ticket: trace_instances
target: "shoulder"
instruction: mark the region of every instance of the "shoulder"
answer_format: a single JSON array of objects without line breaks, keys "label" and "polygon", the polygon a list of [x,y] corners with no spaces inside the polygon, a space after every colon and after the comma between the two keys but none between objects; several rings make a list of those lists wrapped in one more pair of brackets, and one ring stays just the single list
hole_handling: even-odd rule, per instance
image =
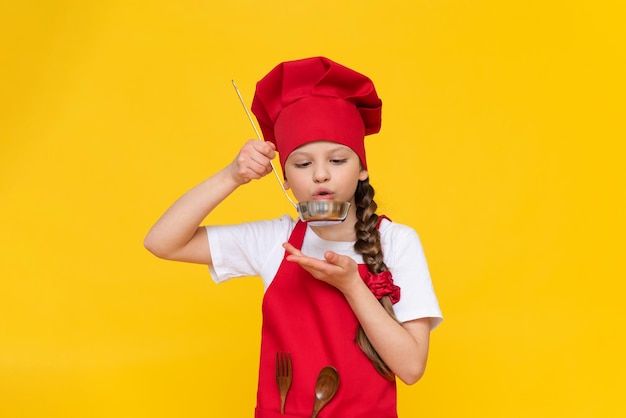
[{"label": "shoulder", "polygon": [[385,217],[381,222],[379,227],[379,231],[381,238],[383,241],[387,240],[392,241],[399,240],[420,241],[418,234],[413,228],[407,225],[391,221]]},{"label": "shoulder", "polygon": [[410,226],[404,224],[393,222],[387,219],[383,219],[379,227],[380,236],[382,249],[385,256],[386,261],[392,262],[396,261],[400,258],[407,256],[412,257],[416,256],[421,257],[423,254],[423,247],[418,233]]}]

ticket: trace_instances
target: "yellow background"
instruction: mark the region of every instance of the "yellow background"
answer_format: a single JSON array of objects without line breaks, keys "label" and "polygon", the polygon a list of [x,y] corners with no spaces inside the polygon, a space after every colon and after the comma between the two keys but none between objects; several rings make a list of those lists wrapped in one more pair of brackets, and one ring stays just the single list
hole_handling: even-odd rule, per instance
[{"label": "yellow background", "polygon": [[[256,81],[280,61],[322,54],[371,76],[384,102],[382,133],[367,140],[371,176],[382,212],[419,230],[446,321],[434,333],[427,374],[417,385],[398,389],[401,417],[625,417],[624,265],[624,69],[623,8],[620,1],[330,1],[129,1],[61,0],[0,2],[0,417],[250,417],[254,406],[262,289],[259,279],[241,279],[217,287],[204,267],[159,261],[142,248],[146,230],[176,197],[230,161],[245,140],[254,136],[229,81],[234,78],[249,102]],[[238,191],[210,217],[215,224],[260,219],[293,212],[271,176]]]}]

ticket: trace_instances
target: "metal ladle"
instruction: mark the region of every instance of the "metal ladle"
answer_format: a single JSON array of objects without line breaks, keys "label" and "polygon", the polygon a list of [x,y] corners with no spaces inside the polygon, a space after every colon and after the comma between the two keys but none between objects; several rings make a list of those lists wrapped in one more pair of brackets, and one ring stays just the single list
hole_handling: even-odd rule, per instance
[{"label": "metal ladle", "polygon": [[[342,222],[346,219],[350,205],[350,203],[336,200],[330,200],[308,201],[295,203],[284,188],[283,183],[273,163],[270,161],[271,168],[283,192],[288,200],[295,208],[298,213],[300,220],[314,226],[324,226],[337,224]],[[241,94],[234,80],[232,80],[233,86],[245,111],[248,118],[257,136],[258,141],[262,138],[256,126]]]}]

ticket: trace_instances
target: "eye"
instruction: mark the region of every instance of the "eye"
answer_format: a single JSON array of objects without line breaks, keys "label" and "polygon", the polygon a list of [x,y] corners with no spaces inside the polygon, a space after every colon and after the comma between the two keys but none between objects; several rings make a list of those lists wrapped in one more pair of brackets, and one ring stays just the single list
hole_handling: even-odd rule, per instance
[{"label": "eye", "polygon": [[308,161],[304,161],[304,162],[293,163],[294,167],[299,168],[304,168],[310,165],[312,163]]},{"label": "eye", "polygon": [[331,159],[330,161],[332,164],[339,165],[343,164],[347,162],[347,159],[345,158],[334,158],[336,159]]}]

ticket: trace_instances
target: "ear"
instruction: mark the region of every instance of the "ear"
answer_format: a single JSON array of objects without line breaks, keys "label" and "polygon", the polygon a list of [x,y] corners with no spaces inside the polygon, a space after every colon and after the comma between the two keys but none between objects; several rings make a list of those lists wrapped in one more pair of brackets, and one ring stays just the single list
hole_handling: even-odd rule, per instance
[{"label": "ear", "polygon": [[367,170],[361,170],[360,174],[359,175],[359,180],[363,181],[366,180],[369,176],[369,174]]},{"label": "ear", "polygon": [[290,188],[289,184],[287,180],[286,179],[283,183],[283,188],[284,190],[288,190]]}]

